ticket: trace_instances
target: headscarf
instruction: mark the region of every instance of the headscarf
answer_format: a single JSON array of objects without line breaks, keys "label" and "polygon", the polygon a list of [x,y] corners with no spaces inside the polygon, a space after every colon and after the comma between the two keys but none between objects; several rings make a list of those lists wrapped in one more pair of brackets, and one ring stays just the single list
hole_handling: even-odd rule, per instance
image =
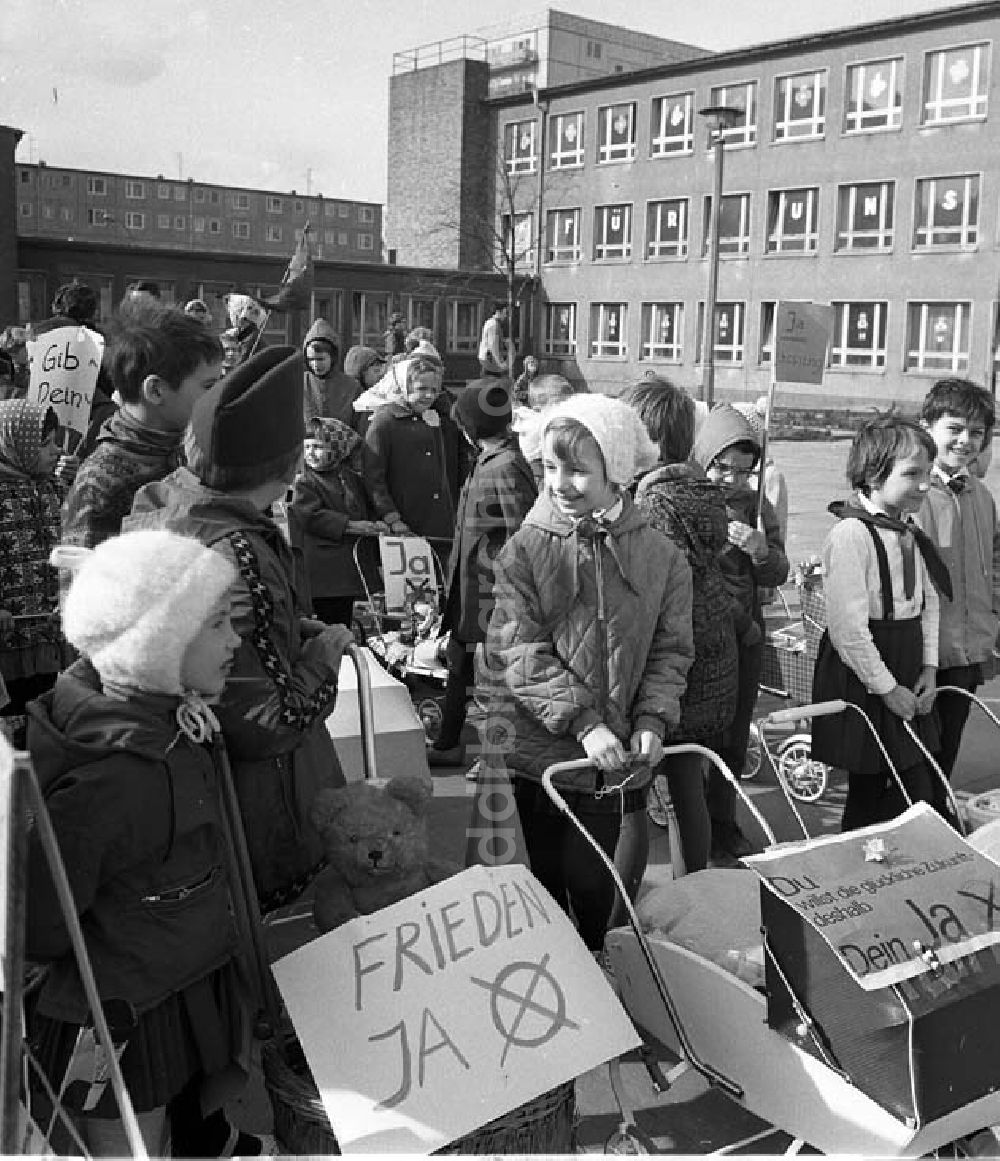
[{"label": "headscarf", "polygon": [[0,402],[0,477],[30,479],[38,476],[40,451],[44,438],[45,419],[52,409],[25,398],[8,400]]},{"label": "headscarf", "polygon": [[[335,467],[351,457],[363,443],[360,435],[346,424],[334,417],[321,417],[313,420],[309,426],[307,437],[322,442],[329,458],[323,466],[327,468]],[[308,449],[304,453],[308,464],[310,453]],[[317,468],[317,464],[309,463],[310,467]]]},{"label": "headscarf", "polygon": [[433,368],[439,374],[439,388],[443,374],[443,364],[437,351],[431,343],[421,342],[408,357],[391,364],[385,374],[376,385],[363,392],[353,403],[354,410],[359,412],[374,411],[380,407],[390,403],[406,406],[408,384],[411,374],[418,369]]}]

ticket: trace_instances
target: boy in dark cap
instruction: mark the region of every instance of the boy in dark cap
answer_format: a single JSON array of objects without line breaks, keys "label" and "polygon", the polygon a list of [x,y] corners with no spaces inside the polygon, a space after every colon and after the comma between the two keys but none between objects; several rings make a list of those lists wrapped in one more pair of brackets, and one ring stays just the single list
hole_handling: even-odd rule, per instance
[{"label": "boy in dark cap", "polygon": [[484,641],[493,605],[493,562],[508,538],[518,529],[537,496],[534,478],[511,430],[511,385],[509,380],[488,378],[470,382],[452,407],[452,417],[478,455],[475,466],[462,488],[458,503],[455,538],[446,579],[447,596],[442,626],[452,630],[447,649],[448,675],[440,736],[427,753],[430,766],[458,765],[465,759],[460,739],[466,716],[466,704],[474,684],[474,660],[477,643]]},{"label": "boy in dark cap", "polygon": [[311,619],[295,577],[291,550],[268,512],[272,503],[284,495],[302,463],[303,358],[290,347],[274,347],[253,356],[220,381],[196,403],[185,438],[187,465],[138,493],[128,528],[157,527],[191,536],[223,553],[236,565],[239,576],[233,596],[233,627],[242,640],[217,710],[232,763],[258,893],[265,909],[282,904],[299,893],[319,869],[322,853],[319,838],[307,818],[317,788],[343,784],[344,779],[325,721],[335,702],[341,656],[352,635],[344,626],[325,626]]}]

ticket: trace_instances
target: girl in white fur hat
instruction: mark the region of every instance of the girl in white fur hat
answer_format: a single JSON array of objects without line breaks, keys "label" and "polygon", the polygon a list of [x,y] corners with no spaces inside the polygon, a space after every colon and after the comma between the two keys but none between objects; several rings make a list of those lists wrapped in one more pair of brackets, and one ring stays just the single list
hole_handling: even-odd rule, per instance
[{"label": "girl in white fur hat", "polygon": [[[139,531],[107,540],[96,549],[56,549],[54,563],[74,570],[62,617],[65,635],[83,656],[59,677],[53,690],[29,706],[28,743],[70,881],[96,981],[116,1044],[124,1044],[120,1065],[151,1156],[167,1156],[172,1133],[174,1156],[260,1154],[265,1143],[230,1127],[221,1108],[247,1078],[250,1020],[231,903],[227,850],[213,746],[219,724],[208,704],[221,694],[239,639],[229,620],[235,568],[224,556],[192,539],[164,531]],[[28,1033],[33,1052],[57,1092],[78,1067],[90,1013],[69,936],[36,829],[30,839],[26,954],[49,969],[31,1010]],[[66,1087],[65,1102],[91,1155],[121,1156],[129,1152],[113,1090],[95,1078],[91,1072]]]}]

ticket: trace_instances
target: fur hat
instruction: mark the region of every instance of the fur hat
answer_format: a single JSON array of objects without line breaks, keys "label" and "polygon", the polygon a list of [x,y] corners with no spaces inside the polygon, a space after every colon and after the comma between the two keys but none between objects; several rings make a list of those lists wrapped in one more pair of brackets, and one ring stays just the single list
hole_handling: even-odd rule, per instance
[{"label": "fur hat", "polygon": [[74,573],[62,614],[62,627],[67,640],[88,658],[104,682],[151,692],[182,695],[181,666],[188,647],[200,633],[211,609],[235,582],[235,568],[225,556],[189,537],[162,530],[144,530],[126,533],[106,540],[93,550],[57,546],[50,562]]},{"label": "fur hat", "polygon": [[368,367],[381,360],[377,351],[371,347],[356,345],[348,349],[343,366],[344,372],[351,377],[359,378]]},{"label": "fur hat", "polygon": [[624,401],[601,394],[576,394],[545,410],[542,437],[556,419],[572,419],[586,428],[598,444],[604,459],[608,480],[612,483],[624,486],[629,484],[634,478],[656,466],[659,460],[659,453],[637,412]]},{"label": "fur hat", "polygon": [[303,446],[303,358],[290,346],[266,348],[232,370],[195,402],[185,442],[189,469],[208,487],[223,490],[251,487],[280,478],[294,464]]},{"label": "fur hat", "polygon": [[507,379],[489,378],[471,381],[459,395],[452,408],[452,418],[474,439],[499,435],[509,427],[512,415],[511,384]]}]

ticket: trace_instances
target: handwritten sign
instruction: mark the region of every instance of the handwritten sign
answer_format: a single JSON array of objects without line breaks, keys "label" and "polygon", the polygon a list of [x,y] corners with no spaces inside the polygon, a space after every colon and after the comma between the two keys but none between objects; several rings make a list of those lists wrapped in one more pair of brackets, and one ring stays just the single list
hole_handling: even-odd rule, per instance
[{"label": "handwritten sign", "polygon": [[780,301],[777,306],[775,326],[775,382],[807,383],[822,384],[833,321],[833,310],[831,306],[806,302],[792,302]]},{"label": "handwritten sign", "polygon": [[523,865],[473,867],[398,904],[349,923],[276,962],[273,971],[343,1153],[429,1153],[640,1043],[614,992],[563,911]]},{"label": "handwritten sign", "polygon": [[379,538],[386,607],[387,611],[400,611],[418,601],[423,601],[436,605],[438,596],[438,586],[434,557],[428,541],[422,537],[383,536]]},{"label": "handwritten sign", "polygon": [[104,349],[104,337],[97,332],[83,326],[66,326],[51,331],[27,343],[30,367],[28,397],[55,410],[61,425],[85,434],[90,421],[90,411]]},{"label": "handwritten sign", "polygon": [[1000,948],[1000,866],[970,847],[927,803],[917,803],[894,821],[845,834],[779,847],[746,860],[774,893],[818,931],[861,987],[868,991],[926,976],[921,985],[948,986],[948,974],[968,970],[966,957],[986,947]]}]

